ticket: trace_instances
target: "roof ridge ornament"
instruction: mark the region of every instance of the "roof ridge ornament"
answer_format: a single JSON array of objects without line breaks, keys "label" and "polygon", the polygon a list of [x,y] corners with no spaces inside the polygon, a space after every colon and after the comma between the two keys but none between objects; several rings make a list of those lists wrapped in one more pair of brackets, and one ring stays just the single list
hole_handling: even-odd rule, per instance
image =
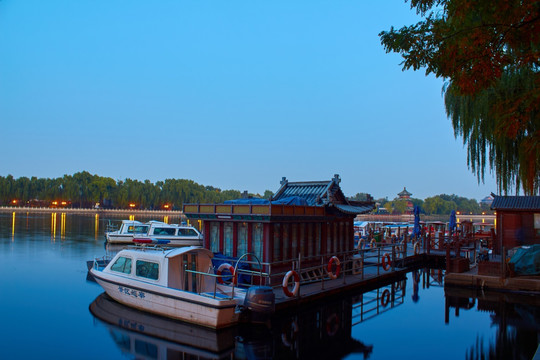
[{"label": "roof ridge ornament", "polygon": [[286,177],[282,177],[282,181],[281,179],[280,183],[282,186],[288,184],[288,179],[287,181]]},{"label": "roof ridge ornament", "polygon": [[337,186],[341,181],[339,174],[334,174],[334,178],[332,180]]}]

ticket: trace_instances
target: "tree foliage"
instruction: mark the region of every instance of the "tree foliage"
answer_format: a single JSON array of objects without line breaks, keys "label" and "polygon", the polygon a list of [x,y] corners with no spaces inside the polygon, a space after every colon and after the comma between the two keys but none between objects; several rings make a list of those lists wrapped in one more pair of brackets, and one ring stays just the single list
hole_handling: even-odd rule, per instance
[{"label": "tree foliage", "polygon": [[402,63],[404,69],[425,69],[427,74],[431,73],[446,80],[445,101],[447,114],[452,120],[455,136],[461,136],[468,149],[468,165],[478,178],[483,181],[486,167],[495,173],[500,192],[507,192],[514,187],[517,193],[522,188],[526,194],[537,194],[540,188],[540,2],[532,0],[511,1],[503,0],[411,0],[411,5],[425,19],[416,24],[380,33],[382,43],[386,50],[400,53],[404,59]]},{"label": "tree foliage", "polygon": [[99,203],[101,207],[116,208],[129,208],[129,204],[134,203],[136,208],[147,209],[160,209],[163,205],[167,204],[173,208],[180,209],[184,203],[220,203],[224,201],[241,197],[241,192],[236,190],[226,190],[198,184],[191,180],[179,179],[169,179],[152,183],[148,180],[143,181],[128,179],[117,181],[111,178],[91,174],[84,171],[69,175],[65,175],[61,178],[33,178],[21,177],[15,180],[11,174],[5,177],[0,176],[0,204],[6,205],[17,199],[19,205],[27,205],[32,203],[47,205],[53,201],[65,201],[70,203],[72,207],[82,207],[89,208]]}]

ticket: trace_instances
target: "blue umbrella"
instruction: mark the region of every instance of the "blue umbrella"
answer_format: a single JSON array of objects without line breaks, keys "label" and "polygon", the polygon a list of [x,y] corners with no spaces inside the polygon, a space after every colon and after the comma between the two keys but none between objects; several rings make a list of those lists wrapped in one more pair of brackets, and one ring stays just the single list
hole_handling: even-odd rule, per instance
[{"label": "blue umbrella", "polygon": [[411,237],[418,237],[421,235],[420,218],[420,210],[419,206],[415,205],[414,208],[414,225]]},{"label": "blue umbrella", "polygon": [[456,229],[457,227],[456,214],[455,210],[452,210],[450,215],[449,226],[449,235],[453,235],[452,234]]}]

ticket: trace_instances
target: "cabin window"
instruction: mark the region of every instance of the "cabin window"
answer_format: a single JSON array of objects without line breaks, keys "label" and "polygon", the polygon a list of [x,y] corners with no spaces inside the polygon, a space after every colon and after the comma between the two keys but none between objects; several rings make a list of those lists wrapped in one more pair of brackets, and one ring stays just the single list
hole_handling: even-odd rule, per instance
[{"label": "cabin window", "polygon": [[276,223],[278,224],[274,224],[274,229],[273,250],[273,260],[274,262],[283,260],[280,258],[281,252],[281,224]]},{"label": "cabin window", "polygon": [[260,261],[263,261],[263,224],[261,223],[254,223],[252,226],[252,250],[256,256],[257,256]]},{"label": "cabin window", "polygon": [[153,234],[156,235],[175,235],[175,228],[154,228],[154,230]]},{"label": "cabin window", "polygon": [[300,247],[299,251],[304,257],[306,254],[306,237],[305,224],[301,223],[300,225],[299,223],[299,243]]},{"label": "cabin window", "polygon": [[289,235],[290,231],[290,224],[283,224],[283,237],[282,241],[283,249],[283,260],[285,260],[289,259],[289,253],[290,245],[289,241],[290,241]]},{"label": "cabin window", "polygon": [[292,258],[296,258],[298,255],[298,225],[296,224],[292,224],[292,230],[291,239],[292,237],[291,246],[291,250],[292,255],[291,256]]},{"label": "cabin window", "polygon": [[224,225],[224,245],[223,254],[227,256],[233,256],[234,245],[233,240],[233,223],[231,222],[225,222]]},{"label": "cabin window", "polygon": [[337,253],[338,249],[339,239],[338,230],[338,224],[334,222],[332,225],[333,227],[333,240],[332,238],[333,245],[332,250],[334,254]]},{"label": "cabin window", "polygon": [[210,245],[210,249],[212,252],[216,253],[220,251],[219,244],[219,227],[220,227],[218,222],[213,222],[211,223],[210,224],[210,237],[209,241]]},{"label": "cabin window", "polygon": [[332,252],[332,244],[331,240],[332,236],[332,223],[326,223],[326,231],[327,235],[326,242],[326,254],[328,254]]},{"label": "cabin window", "polygon": [[239,257],[247,253],[248,251],[248,227],[247,223],[239,223],[237,227],[238,239],[237,252],[237,256]]},{"label": "cabin window", "polygon": [[197,237],[198,235],[198,234],[194,229],[186,228],[182,228],[178,229],[178,235],[181,236],[188,236]]},{"label": "cabin window", "polygon": [[321,244],[322,246],[321,239],[321,223],[317,223],[316,225],[315,223],[315,234],[316,242],[315,247],[316,255],[321,255]]},{"label": "cabin window", "polygon": [[312,257],[314,254],[314,249],[315,245],[313,237],[313,225],[315,224],[310,223],[308,224],[307,225],[307,235],[308,243],[307,241],[308,247],[308,257]]},{"label": "cabin window", "polygon": [[340,228],[339,233],[340,244],[339,245],[339,251],[344,251],[345,249],[344,245],[345,231],[345,223],[341,222],[339,224]]},{"label": "cabin window", "polygon": [[130,233],[146,233],[148,229],[148,226],[138,226],[130,225],[128,228],[127,232]]},{"label": "cabin window", "polygon": [[132,261],[130,258],[124,257],[119,257],[111,267],[112,272],[113,271],[120,272],[127,274],[131,274],[131,265]]},{"label": "cabin window", "polygon": [[159,277],[159,264],[157,263],[141,260],[137,260],[136,263],[136,276],[154,280],[157,280]]}]

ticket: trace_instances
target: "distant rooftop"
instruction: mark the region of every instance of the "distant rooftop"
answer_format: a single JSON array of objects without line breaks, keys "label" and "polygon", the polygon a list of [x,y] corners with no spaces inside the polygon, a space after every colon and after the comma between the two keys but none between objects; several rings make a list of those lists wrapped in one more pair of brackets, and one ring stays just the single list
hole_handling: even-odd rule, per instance
[{"label": "distant rooftop", "polygon": [[413,194],[411,193],[406,190],[406,187],[404,187],[403,192],[402,190],[399,194],[398,192],[398,196],[403,198],[406,197],[408,198],[409,197]]},{"label": "distant rooftop", "polygon": [[540,210],[540,196],[499,196],[493,195],[494,199],[491,205],[491,209],[498,210],[533,210],[537,211]]},{"label": "distant rooftop", "polygon": [[284,176],[280,182],[281,186],[272,198],[272,200],[278,200],[294,196],[304,198],[309,206],[333,206],[346,213],[353,214],[365,213],[371,211],[374,207],[373,202],[358,202],[348,200],[342,191],[339,185],[341,180],[338,174],[335,174],[333,178],[329,181],[289,182]]}]

